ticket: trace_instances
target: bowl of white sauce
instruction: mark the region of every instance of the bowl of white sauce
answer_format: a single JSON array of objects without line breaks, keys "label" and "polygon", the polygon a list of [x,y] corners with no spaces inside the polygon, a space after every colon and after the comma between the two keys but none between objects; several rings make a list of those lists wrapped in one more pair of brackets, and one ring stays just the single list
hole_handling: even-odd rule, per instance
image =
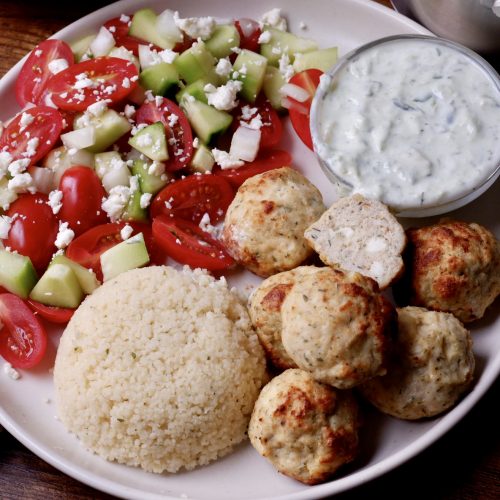
[{"label": "bowl of white sauce", "polygon": [[310,119],[314,150],[326,175],[338,186],[340,196],[355,193],[384,202],[397,216],[420,217],[445,213],[469,203],[486,191],[500,175],[500,78],[494,69],[476,53],[458,44],[441,38],[419,35],[400,35],[380,39],[363,46],[344,56],[330,72],[322,76],[312,106]]}]

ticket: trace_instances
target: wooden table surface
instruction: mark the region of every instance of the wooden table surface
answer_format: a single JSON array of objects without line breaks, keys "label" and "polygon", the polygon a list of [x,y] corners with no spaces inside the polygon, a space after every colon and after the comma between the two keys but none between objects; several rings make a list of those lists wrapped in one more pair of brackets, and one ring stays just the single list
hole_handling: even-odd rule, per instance
[{"label": "wooden table surface", "polygon": [[[500,444],[498,395],[500,388],[500,381],[497,382],[475,408],[453,429],[439,441],[414,459],[382,477],[347,493],[337,496],[338,500],[350,500],[372,498],[396,499],[485,500],[500,500]],[[69,23],[110,2],[88,0],[84,2],[72,1],[63,5],[57,2],[10,0],[1,0],[0,5],[0,76],[39,42]],[[111,497],[84,485],[58,471],[37,457],[4,430],[0,435],[0,499],[107,499]],[[379,2],[389,5],[388,0]]]}]

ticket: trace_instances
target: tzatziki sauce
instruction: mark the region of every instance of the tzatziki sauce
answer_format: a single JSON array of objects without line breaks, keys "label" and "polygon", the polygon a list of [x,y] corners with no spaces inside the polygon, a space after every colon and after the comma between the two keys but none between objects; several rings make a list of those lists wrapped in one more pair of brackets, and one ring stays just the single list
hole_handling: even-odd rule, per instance
[{"label": "tzatziki sauce", "polygon": [[353,192],[382,201],[395,210],[442,205],[466,195],[486,182],[500,164],[500,82],[469,55],[438,40],[424,37],[419,39],[395,39],[371,47],[357,54],[331,75],[323,75],[318,89],[313,136],[315,151],[328,170]]}]

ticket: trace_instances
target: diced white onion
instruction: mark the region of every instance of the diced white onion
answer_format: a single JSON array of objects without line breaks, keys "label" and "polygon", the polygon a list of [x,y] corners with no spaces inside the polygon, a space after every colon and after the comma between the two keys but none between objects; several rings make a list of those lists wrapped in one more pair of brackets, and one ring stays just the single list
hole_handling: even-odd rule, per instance
[{"label": "diced white onion", "polygon": [[69,132],[61,135],[61,139],[64,145],[68,149],[82,149],[91,146],[95,143],[95,127],[91,125],[91,126],[86,127]]},{"label": "diced white onion", "polygon": [[174,16],[174,11],[166,8],[157,18],[156,29],[161,36],[169,39],[174,43],[180,42],[183,40],[183,36],[181,32],[178,28],[175,23]]},{"label": "diced white onion", "polygon": [[125,163],[123,163],[122,167],[118,168],[114,168],[110,170],[103,176],[102,181],[103,186],[108,194],[113,187],[120,186],[129,186],[130,180],[130,172]]},{"label": "diced white onion", "polygon": [[106,27],[102,26],[99,31],[97,35],[90,45],[90,50],[95,57],[107,55],[110,51],[115,45],[115,40],[113,36]]},{"label": "diced white onion", "polygon": [[33,184],[38,192],[42,193],[47,194],[52,190],[54,173],[50,168],[32,166],[28,168],[28,172],[31,176],[33,180]]},{"label": "diced white onion", "polygon": [[261,131],[248,128],[240,125],[233,135],[229,154],[237,159],[249,162],[255,160],[259,149],[261,135]]},{"label": "diced white onion", "polygon": [[280,90],[281,94],[285,96],[290,97],[301,103],[306,101],[310,98],[310,94],[306,90],[299,86],[291,83],[287,83],[282,86]]},{"label": "diced white onion", "polygon": [[309,112],[308,108],[296,102],[293,102],[289,99],[285,97],[281,100],[281,104],[284,108],[288,109],[292,109],[302,114],[307,115]]}]

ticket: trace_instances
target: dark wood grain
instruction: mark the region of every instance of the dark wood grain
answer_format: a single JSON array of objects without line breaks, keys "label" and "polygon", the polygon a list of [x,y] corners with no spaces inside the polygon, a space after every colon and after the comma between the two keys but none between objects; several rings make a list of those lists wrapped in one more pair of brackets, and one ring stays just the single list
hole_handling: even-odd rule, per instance
[{"label": "dark wood grain", "polygon": [[[499,412],[498,398],[500,382],[497,382],[468,416],[438,442],[414,459],[382,477],[347,493],[337,496],[338,500],[376,499],[435,500],[498,500],[500,496],[500,434],[498,430]],[[59,2],[1,0],[0,5],[0,76],[4,73],[39,42],[73,21],[110,2],[94,0],[66,2],[63,7]],[[0,435],[0,498],[5,500],[72,499],[94,499],[103,500],[113,498],[78,482],[60,472],[37,457],[4,431]],[[379,1],[389,6],[390,1]]]}]

